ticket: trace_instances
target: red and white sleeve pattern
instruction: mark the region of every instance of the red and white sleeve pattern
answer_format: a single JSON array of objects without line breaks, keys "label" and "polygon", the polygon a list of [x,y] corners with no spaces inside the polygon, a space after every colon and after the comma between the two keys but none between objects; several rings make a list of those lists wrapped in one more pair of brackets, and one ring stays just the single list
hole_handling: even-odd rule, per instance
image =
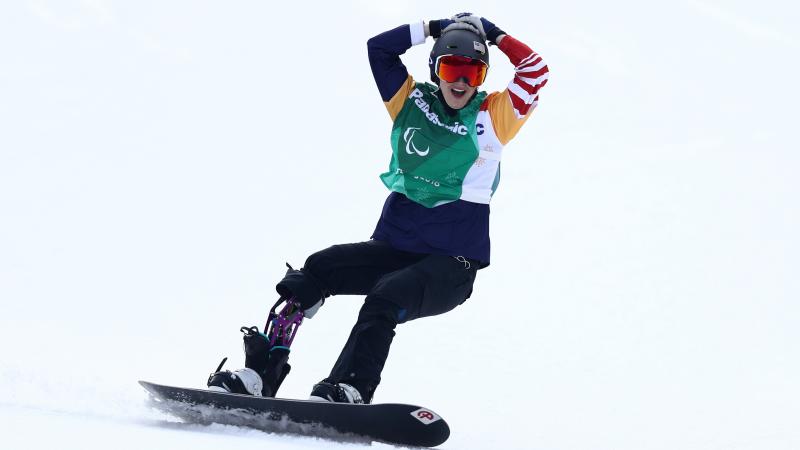
[{"label": "red and white sleeve pattern", "polygon": [[498,48],[506,54],[515,66],[515,76],[508,86],[508,92],[516,115],[519,120],[524,117],[538,105],[538,91],[546,84],[549,77],[549,69],[540,56],[526,45],[510,36],[506,35],[501,41]]}]

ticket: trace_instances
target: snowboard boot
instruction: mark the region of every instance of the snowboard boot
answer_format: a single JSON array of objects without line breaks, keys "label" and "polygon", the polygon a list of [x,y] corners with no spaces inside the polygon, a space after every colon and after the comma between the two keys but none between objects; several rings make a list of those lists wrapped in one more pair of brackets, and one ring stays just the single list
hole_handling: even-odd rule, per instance
[{"label": "snowboard boot", "polygon": [[268,338],[263,334],[259,332],[257,327],[242,327],[241,330],[244,334],[245,368],[234,371],[221,370],[227,358],[223,359],[215,372],[210,375],[207,383],[208,389],[212,390],[266,397],[273,397],[292,367],[288,364],[289,348],[281,346],[275,346],[271,348]]},{"label": "snowboard boot", "polygon": [[257,326],[248,327],[242,327],[245,355],[245,367],[252,369],[260,375],[263,381],[262,395],[266,397],[274,397],[283,381],[292,368],[288,363],[289,348],[281,345],[270,345],[270,341],[267,336],[259,332]]},{"label": "snowboard boot", "polygon": [[244,368],[232,372],[227,370],[223,371],[218,371],[210,375],[207,384],[209,390],[214,391],[225,392],[258,396],[262,396],[263,388],[263,381],[261,376],[253,370],[248,368]]},{"label": "snowboard boot", "polygon": [[364,402],[360,393],[355,387],[345,383],[333,383],[325,380],[315,384],[308,400],[344,403],[363,404]]}]

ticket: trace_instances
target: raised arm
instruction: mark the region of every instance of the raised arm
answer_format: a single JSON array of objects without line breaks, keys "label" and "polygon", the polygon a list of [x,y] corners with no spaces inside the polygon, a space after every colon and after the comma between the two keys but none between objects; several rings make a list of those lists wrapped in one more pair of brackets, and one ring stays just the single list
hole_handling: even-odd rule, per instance
[{"label": "raised arm", "polygon": [[367,43],[369,61],[374,78],[382,99],[392,119],[396,117],[414,86],[414,82],[400,58],[412,46],[424,43],[426,38],[425,27],[423,22],[400,26],[371,38]]},{"label": "raised arm", "polygon": [[414,81],[401,61],[400,56],[413,46],[424,43],[428,36],[438,38],[444,29],[466,28],[478,32],[469,24],[461,24],[449,19],[439,19],[426,22],[421,22],[400,26],[371,38],[367,41],[369,61],[373,75],[383,101],[392,119],[394,119],[403,107],[405,100],[414,88]]},{"label": "raised arm", "polygon": [[504,146],[514,138],[522,126],[530,116],[534,108],[538,105],[539,91],[547,82],[549,75],[548,67],[537,53],[531,50],[528,46],[508,35],[504,35],[500,39],[499,48],[508,56],[510,61],[515,65],[515,75],[504,91],[491,93],[485,101],[485,105],[489,112],[497,137]]},{"label": "raised arm", "polygon": [[546,84],[549,77],[549,68],[539,55],[525,44],[510,36],[504,34],[497,47],[506,54],[511,62],[515,67],[515,74],[506,91],[514,108],[516,116],[521,119],[537,106],[540,89]]},{"label": "raised arm", "polygon": [[539,55],[522,42],[508,35],[487,19],[467,15],[455,20],[463,20],[473,24],[483,32],[489,42],[495,44],[508,58],[515,67],[515,75],[504,91],[491,94],[485,101],[494,126],[497,137],[503,145],[507,144],[517,133],[538,103],[539,91],[547,82],[549,75],[549,68]]}]

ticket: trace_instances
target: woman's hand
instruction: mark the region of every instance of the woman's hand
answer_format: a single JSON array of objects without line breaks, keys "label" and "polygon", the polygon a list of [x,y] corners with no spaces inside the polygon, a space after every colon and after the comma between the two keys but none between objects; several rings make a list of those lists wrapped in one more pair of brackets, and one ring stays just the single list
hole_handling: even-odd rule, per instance
[{"label": "woman's hand", "polygon": [[477,16],[470,13],[460,13],[453,16],[452,20],[458,23],[470,24],[473,28],[477,29],[479,34],[491,44],[495,45],[499,44],[499,42],[506,33],[486,18]]},{"label": "woman's hand", "polygon": [[467,12],[454,15],[451,19],[457,23],[468,24],[477,30],[482,39],[486,40],[486,33],[482,22],[480,17]]},{"label": "woman's hand", "polygon": [[462,22],[451,19],[441,19],[437,20],[432,20],[426,23],[426,34],[438,40],[442,33],[458,29],[465,29],[480,35],[485,39],[485,36],[480,29],[476,28],[473,23],[466,22]]}]

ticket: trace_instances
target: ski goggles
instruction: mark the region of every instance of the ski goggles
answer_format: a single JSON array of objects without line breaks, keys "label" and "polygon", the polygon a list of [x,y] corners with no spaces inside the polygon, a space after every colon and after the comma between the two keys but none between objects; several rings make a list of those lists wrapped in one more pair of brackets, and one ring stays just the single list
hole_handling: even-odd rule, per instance
[{"label": "ski goggles", "polygon": [[454,55],[442,55],[436,59],[435,74],[442,80],[452,83],[459,81],[461,78],[465,78],[468,84],[473,87],[479,86],[484,82],[488,69],[488,65],[480,60],[462,56]]}]

